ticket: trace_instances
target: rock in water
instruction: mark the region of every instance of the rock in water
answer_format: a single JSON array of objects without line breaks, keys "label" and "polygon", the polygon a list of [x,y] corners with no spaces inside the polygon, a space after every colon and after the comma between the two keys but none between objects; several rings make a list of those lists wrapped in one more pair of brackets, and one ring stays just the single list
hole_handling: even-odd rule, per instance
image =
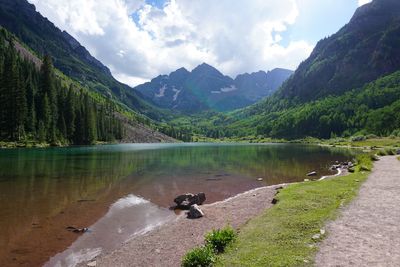
[{"label": "rock in water", "polygon": [[195,200],[194,202],[196,202],[193,204],[201,205],[205,202],[206,198],[205,193],[201,192],[199,193],[194,196]]},{"label": "rock in water", "polygon": [[196,204],[198,205],[202,205],[206,199],[206,198],[205,194],[201,192],[202,193],[195,194],[187,193],[179,196],[174,199],[174,201],[177,205],[178,208],[183,209],[189,209],[192,205]]},{"label": "rock in water", "polygon": [[200,218],[204,216],[204,214],[202,210],[201,210],[197,204],[195,204],[191,206],[188,213],[188,218],[193,219]]}]

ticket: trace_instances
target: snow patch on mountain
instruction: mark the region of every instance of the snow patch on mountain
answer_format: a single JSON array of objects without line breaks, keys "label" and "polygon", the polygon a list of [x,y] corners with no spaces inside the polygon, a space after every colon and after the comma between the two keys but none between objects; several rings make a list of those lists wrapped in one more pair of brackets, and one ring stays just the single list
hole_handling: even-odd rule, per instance
[{"label": "snow patch on mountain", "polygon": [[228,92],[234,91],[238,89],[237,88],[235,85],[231,85],[230,87],[221,88],[220,91],[225,93]]},{"label": "snow patch on mountain", "polygon": [[179,90],[174,87],[173,86],[173,90],[172,88],[173,92],[175,92],[174,96],[173,97],[173,101],[176,101],[180,92],[182,91],[180,90]]},{"label": "snow patch on mountain", "polygon": [[165,92],[167,88],[167,87],[168,86],[164,85],[159,89],[159,93],[154,95],[156,96],[154,97],[161,98],[159,97],[163,97],[165,96]]}]

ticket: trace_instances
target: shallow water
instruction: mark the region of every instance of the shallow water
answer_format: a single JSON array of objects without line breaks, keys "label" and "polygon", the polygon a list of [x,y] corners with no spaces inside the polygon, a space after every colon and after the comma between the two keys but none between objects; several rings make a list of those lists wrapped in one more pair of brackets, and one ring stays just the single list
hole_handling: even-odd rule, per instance
[{"label": "shallow water", "polygon": [[[327,167],[337,160],[349,160],[352,156],[348,150],[332,149],[314,146],[277,144],[124,144],[100,146],[67,148],[0,150],[0,266],[40,266],[58,253],[57,257],[52,258],[48,265],[72,266],[78,261],[101,252],[112,250],[131,237],[174,218],[174,213],[168,209],[176,195],[187,192],[205,192],[209,203],[218,201],[256,187],[289,182],[301,181],[306,178],[306,173],[316,170],[320,176],[330,174]],[[90,226],[90,232],[80,235],[66,231],[66,226],[86,227]],[[263,177],[263,181],[256,180]]]}]

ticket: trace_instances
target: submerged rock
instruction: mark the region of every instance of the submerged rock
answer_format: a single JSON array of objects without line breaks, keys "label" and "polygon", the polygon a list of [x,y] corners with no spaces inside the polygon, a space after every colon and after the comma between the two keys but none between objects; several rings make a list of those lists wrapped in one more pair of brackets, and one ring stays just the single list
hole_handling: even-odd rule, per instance
[{"label": "submerged rock", "polygon": [[174,200],[175,204],[176,202],[177,208],[184,209],[189,209],[193,204],[201,205],[205,202],[206,198],[205,194],[201,192],[201,193],[196,194],[188,193],[181,195],[175,198]]},{"label": "submerged rock", "polygon": [[188,213],[188,218],[193,219],[200,218],[204,216],[204,214],[202,210],[201,210],[197,204],[195,204],[191,206]]}]

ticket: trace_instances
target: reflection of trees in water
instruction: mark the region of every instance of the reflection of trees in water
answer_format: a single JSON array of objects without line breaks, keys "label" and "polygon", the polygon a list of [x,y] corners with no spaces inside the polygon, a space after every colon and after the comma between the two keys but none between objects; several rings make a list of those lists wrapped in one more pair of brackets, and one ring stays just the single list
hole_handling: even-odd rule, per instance
[{"label": "reflection of trees in water", "polygon": [[41,149],[4,150],[0,151],[0,193],[4,199],[11,200],[0,203],[1,209],[8,219],[0,218],[0,226],[13,228],[27,220],[30,225],[30,218],[45,218],[58,213],[65,208],[81,199],[97,199],[118,193],[126,193],[130,188],[139,187],[145,184],[157,184],[166,175],[173,174],[190,180],[190,174],[226,172],[241,175],[254,177],[259,176],[268,177],[272,182],[284,177],[290,180],[303,175],[314,166],[333,160],[342,159],[346,153],[332,151],[328,149],[314,146],[272,145],[219,145],[181,146],[159,149],[128,151],[122,146],[94,147]]},{"label": "reflection of trees in water", "polygon": [[4,191],[5,187],[21,200],[27,197],[32,200],[32,193],[50,196],[55,196],[68,200],[74,200],[95,194],[99,190],[111,186],[128,175],[132,175],[139,180],[142,174],[158,176],[167,173],[214,171],[223,171],[248,175],[259,175],[263,174],[292,176],[301,175],[311,167],[337,159],[344,159],[345,153],[333,152],[326,148],[310,146],[264,145],[258,146],[252,145],[248,146],[242,145],[234,146],[228,145],[220,146],[201,146],[191,147],[181,146],[165,149],[159,149],[135,151],[119,151],[117,146],[110,151],[101,149],[97,150],[83,148],[34,150],[12,150],[0,153],[0,178],[4,181],[1,186],[0,191]]}]

